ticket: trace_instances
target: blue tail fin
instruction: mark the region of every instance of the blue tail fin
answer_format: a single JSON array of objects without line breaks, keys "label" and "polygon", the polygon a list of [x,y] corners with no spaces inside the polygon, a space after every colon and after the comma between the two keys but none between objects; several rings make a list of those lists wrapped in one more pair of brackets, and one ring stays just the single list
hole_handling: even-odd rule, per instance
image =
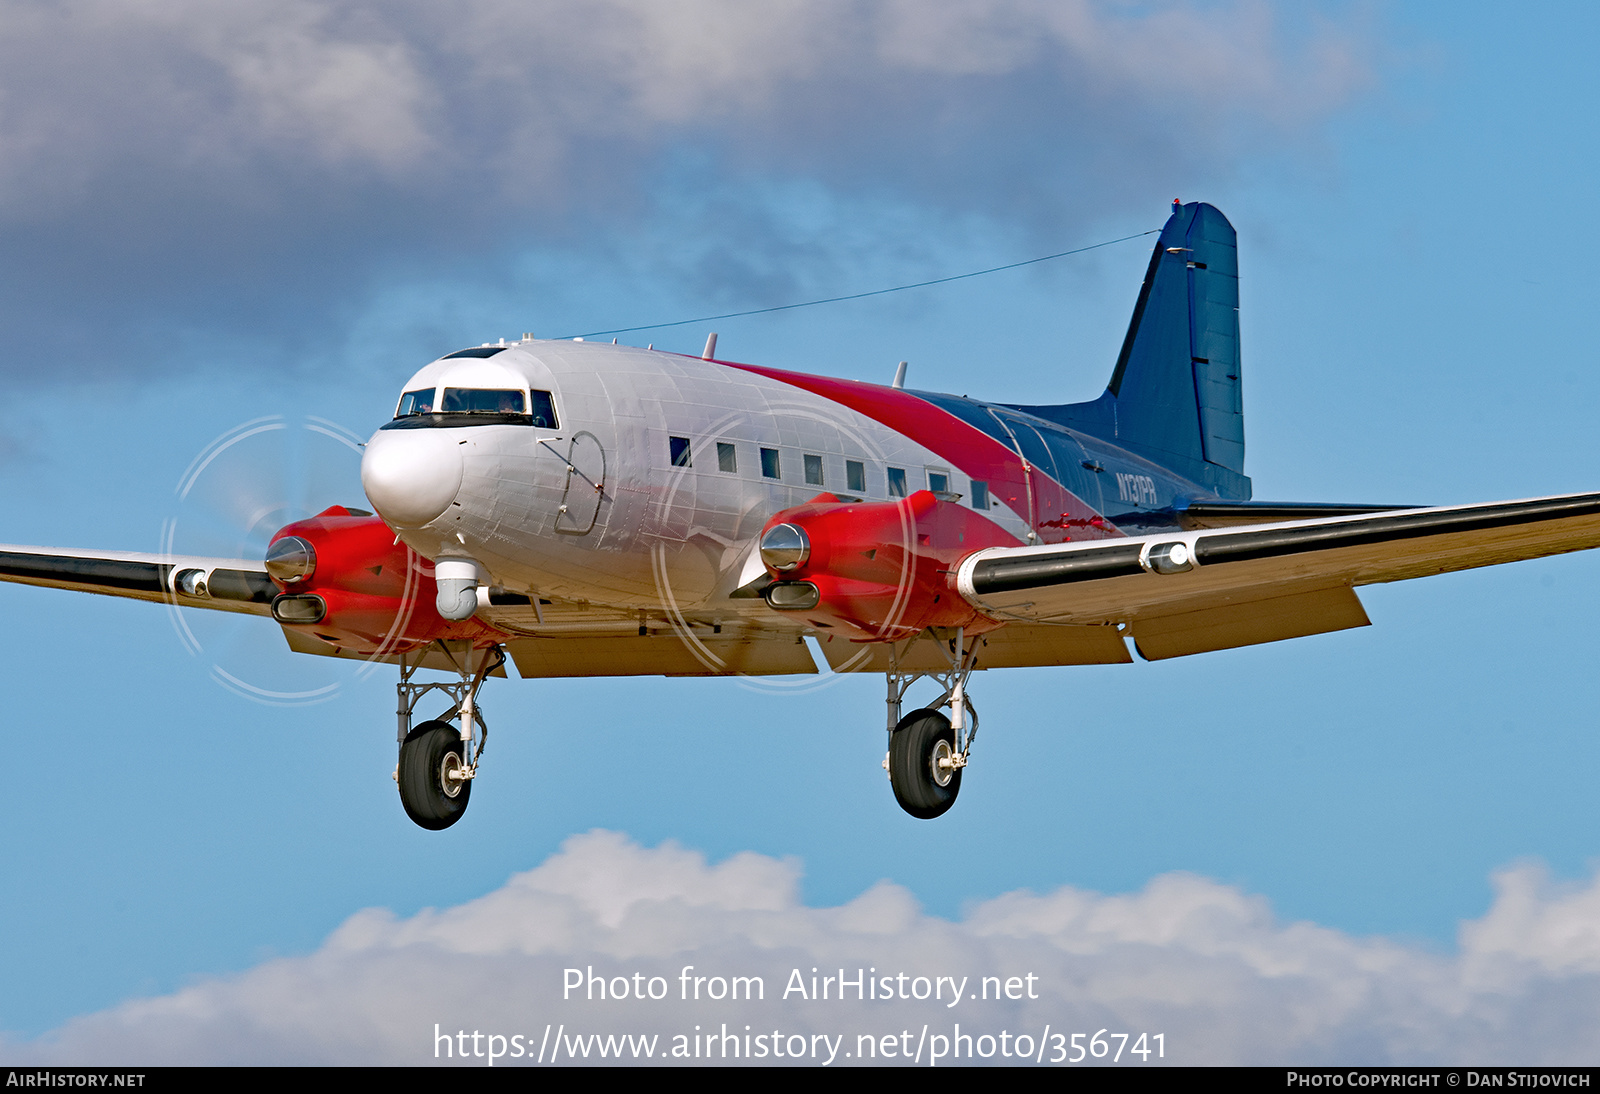
[{"label": "blue tail fin", "polygon": [[1248,499],[1251,485],[1243,474],[1244,442],[1240,378],[1236,233],[1226,218],[1210,204],[1175,204],[1154,251],[1107,391],[1094,402],[1022,409],[1092,435],[1100,436],[1213,489],[1222,497]]}]

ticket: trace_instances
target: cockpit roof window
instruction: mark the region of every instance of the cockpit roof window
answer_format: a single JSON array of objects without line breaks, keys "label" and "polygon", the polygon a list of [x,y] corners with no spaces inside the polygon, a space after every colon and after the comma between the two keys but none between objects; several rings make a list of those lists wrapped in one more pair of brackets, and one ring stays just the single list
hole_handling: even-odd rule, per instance
[{"label": "cockpit roof window", "polygon": [[481,346],[464,349],[447,355],[442,360],[447,360],[459,358],[489,358],[503,351],[509,347],[501,346]]}]

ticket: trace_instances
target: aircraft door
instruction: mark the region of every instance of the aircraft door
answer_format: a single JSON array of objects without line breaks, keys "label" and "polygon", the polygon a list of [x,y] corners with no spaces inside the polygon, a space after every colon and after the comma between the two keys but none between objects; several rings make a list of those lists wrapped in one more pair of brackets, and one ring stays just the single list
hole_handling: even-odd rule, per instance
[{"label": "aircraft door", "polygon": [[1032,425],[1013,419],[1010,425],[1025,455],[1034,466],[1045,474],[1059,482],[1061,478],[1054,455],[1042,436]]},{"label": "aircraft door", "polygon": [[1035,487],[1033,480],[1033,463],[1023,446],[1019,431],[1025,426],[1008,415],[1000,413],[991,407],[987,410],[1005,432],[1012,442],[1010,446],[1019,456],[1023,464],[1027,507],[1025,516],[1030,530],[1037,528],[1038,511]]},{"label": "aircraft door", "polygon": [[1066,432],[1051,430],[1042,435],[1056,457],[1056,465],[1060,473],[1059,482],[1098,513],[1104,513],[1103,500],[1102,473],[1093,469],[1102,466],[1091,457],[1077,440]]},{"label": "aircraft door", "polygon": [[606,457],[598,438],[586,430],[572,435],[567,456],[566,480],[554,530],[562,535],[586,536],[596,525],[603,500],[606,472]]}]

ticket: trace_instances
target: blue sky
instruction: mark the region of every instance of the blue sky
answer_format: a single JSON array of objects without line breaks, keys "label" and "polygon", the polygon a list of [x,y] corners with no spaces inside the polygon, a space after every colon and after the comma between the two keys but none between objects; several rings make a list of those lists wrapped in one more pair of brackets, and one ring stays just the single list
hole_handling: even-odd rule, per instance
[{"label": "blue sky", "polygon": [[[1161,226],[1171,198],[1211,201],[1239,229],[1248,471],[1260,499],[1449,503],[1594,489],[1600,475],[1590,419],[1600,399],[1592,321],[1597,279],[1583,232],[1596,192],[1594,13],[1584,5],[1319,5],[1290,16],[1257,4],[874,4],[662,5],[470,5],[448,26],[425,6],[310,3],[176,13],[106,2],[73,22],[21,5],[0,5],[0,359],[12,407],[0,445],[4,541],[156,551],[165,523],[220,554],[238,496],[360,504],[350,451],[300,427],[314,417],[364,436],[388,415],[403,379],[441,351],[526,331],[555,336],[838,295],[1018,260]],[[1594,883],[1596,557],[1576,555],[1362,591],[1373,628],[1160,664],[985,673],[975,688],[984,727],[958,807],[933,825],[900,814],[881,772],[882,680],[856,677],[810,687],[682,680],[495,682],[484,697],[494,733],[470,813],[454,830],[424,834],[404,820],[392,783],[392,678],[290,656],[275,632],[198,619],[194,654],[159,607],[41,590],[3,587],[13,774],[1,803],[0,923],[17,945],[0,966],[0,1020],[9,1059],[39,1056],[29,1040],[109,1007],[310,954],[359,909],[451,908],[491,893],[596,827],[653,848],[670,839],[719,861],[743,852],[798,864],[795,900],[811,910],[842,905],[886,880],[944,920],[1018,889],[1130,893],[1177,871],[1267,901],[1280,922],[1309,921],[1352,941],[1383,935],[1420,960],[1456,960],[1459,924],[1490,912],[1494,871],[1534,861],[1576,892]],[[907,359],[913,386],[1022,403],[1089,399],[1104,386],[1149,252],[1143,241],[950,286],[717,324],[725,357],[883,382]],[[181,503],[174,490],[195,455],[242,423],[271,415],[286,423],[209,480],[207,497]],[[277,707],[219,685],[217,668],[270,691],[335,690],[327,702]],[[698,350],[703,326],[634,335],[670,349]],[[1583,983],[1595,970],[1563,957],[1550,967]]]}]

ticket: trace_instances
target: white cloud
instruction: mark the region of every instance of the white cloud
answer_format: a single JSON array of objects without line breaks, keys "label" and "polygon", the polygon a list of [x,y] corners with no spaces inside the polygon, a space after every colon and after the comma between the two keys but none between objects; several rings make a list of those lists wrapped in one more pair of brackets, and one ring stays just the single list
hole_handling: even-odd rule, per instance
[{"label": "white cloud", "polygon": [[[786,193],[814,191],[850,210],[850,225],[877,226],[885,206],[914,209],[927,224],[982,218],[990,235],[1043,231],[1064,239],[1088,221],[1135,208],[1155,217],[1178,184],[1225,178],[1253,155],[1301,148],[1367,81],[1368,38],[1356,21],[1318,23],[1253,0],[1132,5],[1086,0],[768,0],[467,0],[448,6],[409,0],[242,0],[82,0],[67,6],[0,0],[0,243],[8,257],[0,340],[17,360],[48,348],[67,358],[83,313],[133,335],[120,354],[171,368],[174,339],[230,336],[284,358],[324,339],[378,284],[441,269],[492,277],[483,260],[575,242],[657,264],[660,278],[684,277],[681,240],[740,261],[704,261],[708,292],[760,300],[839,260],[829,243],[849,231],[793,232]],[[922,245],[882,231],[869,250]]]},{"label": "white cloud", "polygon": [[[434,1029],[512,1036],[532,1055],[547,1032],[656,1034],[658,1054],[695,1030],[840,1036],[839,1055],[860,1048],[859,1035],[929,1034],[922,1055],[961,1034],[1040,1038],[1042,1031],[1162,1034],[1167,1061],[1178,1063],[1594,1063],[1600,1038],[1600,999],[1595,923],[1600,877],[1578,887],[1553,888],[1536,867],[1520,866],[1496,875],[1496,903],[1482,919],[1464,924],[1455,955],[1302,923],[1280,924],[1262,899],[1190,874],[1161,875],[1136,894],[1107,896],[1066,888],[1047,894],[1013,893],[976,905],[960,923],[926,916],[906,890],[883,882],[840,908],[808,908],[798,897],[799,864],[744,852],[717,865],[672,844],[644,849],[615,833],[596,832],[570,839],[559,854],[476,901],[403,919],[374,908],[353,915],[316,952],[77,1019],[37,1041],[0,1044],[8,1063],[417,1063],[435,1060]],[[964,999],[952,1008],[947,982],[936,1000],[871,1000],[782,997],[796,969],[810,994],[813,967],[819,977],[869,968],[912,991],[949,974],[976,995],[989,975],[991,995],[1013,976],[1016,1000]],[[667,991],[662,1001],[562,999],[567,968],[594,972]],[[706,977],[760,976],[766,998],[749,1002],[680,1001],[681,969]]]},{"label": "white cloud", "polygon": [[[917,125],[948,123],[977,94],[981,112],[1010,110],[1041,126],[1040,140],[1068,130],[1083,136],[1120,99],[1214,134],[1227,113],[1277,120],[1313,116],[1344,100],[1364,79],[1358,36],[1324,27],[1304,43],[1290,44],[1267,4],[1125,6],[1077,0],[949,0],[933,5],[895,0],[789,0],[753,5],[735,0],[593,0],[537,3],[473,0],[450,6],[319,0],[236,4],[95,0],[56,9],[8,0],[0,6],[1,165],[13,206],[63,162],[85,171],[108,170],[129,154],[179,154],[173,169],[186,170],[301,154],[325,165],[361,163],[404,184],[431,158],[487,156],[492,170],[519,172],[612,138],[654,145],[678,127],[705,127],[736,143],[766,145],[760,134],[776,120],[807,120],[802,159],[828,153],[828,131],[872,129],[892,119]],[[997,98],[976,79],[1029,81]]]}]

